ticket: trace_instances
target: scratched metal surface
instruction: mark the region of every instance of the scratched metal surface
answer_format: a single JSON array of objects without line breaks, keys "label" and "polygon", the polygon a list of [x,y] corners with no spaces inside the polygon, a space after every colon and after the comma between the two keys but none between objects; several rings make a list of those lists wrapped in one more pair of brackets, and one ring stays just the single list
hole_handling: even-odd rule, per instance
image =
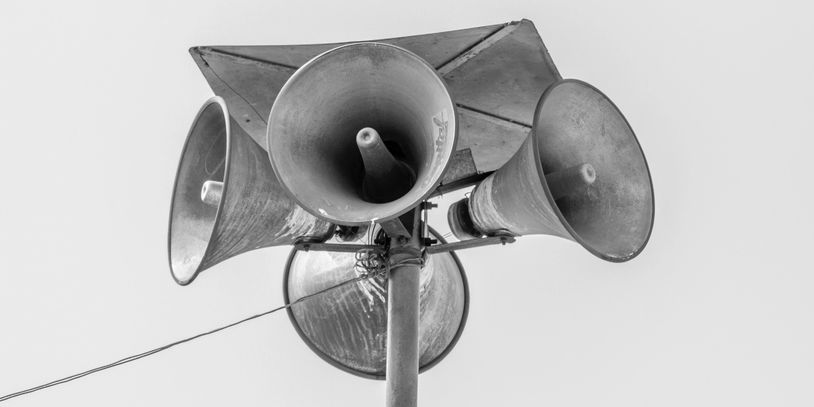
[{"label": "scratched metal surface", "polygon": [[[502,230],[518,235],[549,234],[576,241],[596,256],[608,261],[621,262],[631,260],[643,250],[653,229],[654,201],[652,182],[645,157],[632,129],[622,114],[609,98],[591,85],[578,80],[568,79],[549,87],[540,101],[535,118],[534,131],[518,152],[505,166],[488,177],[474,189],[469,200],[469,212],[476,228],[486,234]],[[585,163],[591,164],[596,169],[596,181],[575,193],[554,199],[546,179],[548,175]]]},{"label": "scratched metal surface", "polygon": [[[377,278],[353,283],[289,308],[289,317],[303,340],[316,354],[336,367],[359,376],[375,379],[384,379],[386,363],[387,323],[387,295],[385,278]],[[468,309],[468,290],[464,271],[454,253],[441,253],[428,256],[427,264],[421,272],[420,285],[419,360],[420,371],[424,371],[439,362],[452,348],[463,330]],[[288,302],[357,276],[357,272],[354,268],[355,254],[330,252],[294,252],[289,259],[284,279],[284,292]]]},{"label": "scratched metal surface", "polygon": [[[516,22],[445,32],[389,39],[375,40],[400,46],[417,54],[434,66],[446,81],[456,104],[461,125],[458,152],[452,166],[458,170],[447,174],[441,184],[449,190],[468,184],[462,180],[473,179],[500,168],[520,146],[530,131],[533,112],[538,98],[550,84],[561,78],[532,21],[522,20]],[[262,147],[266,148],[265,136],[268,116],[279,90],[292,74],[308,60],[325,51],[350,42],[328,44],[265,46],[203,46],[190,48],[190,53],[215,93],[225,99],[239,125]]]},{"label": "scratched metal surface", "polygon": [[[259,248],[291,244],[301,236],[322,236],[325,240],[333,230],[332,225],[309,214],[288,197],[273,172],[265,151],[255,144],[245,132],[228,117],[228,110],[219,97],[206,102],[192,126],[180,162],[174,188],[170,218],[168,250],[172,274],[179,284],[187,285],[202,271],[236,255]],[[207,180],[224,182],[223,196],[217,208],[201,201],[201,186]]]}]

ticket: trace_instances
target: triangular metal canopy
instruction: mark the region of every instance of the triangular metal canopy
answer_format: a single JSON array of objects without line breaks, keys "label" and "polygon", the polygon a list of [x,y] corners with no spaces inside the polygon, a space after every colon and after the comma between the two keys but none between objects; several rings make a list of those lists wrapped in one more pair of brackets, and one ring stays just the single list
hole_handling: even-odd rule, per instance
[{"label": "triangular metal canopy", "polygon": [[[532,21],[523,21],[438,33],[379,40],[375,41],[396,45],[416,53],[434,66],[446,82],[458,108],[459,120],[459,144],[452,163],[438,191],[449,191],[475,182],[502,166],[524,141],[530,130],[537,101],[548,86],[561,78]],[[203,46],[190,48],[190,53],[215,93],[226,100],[232,115],[243,129],[264,149],[268,116],[277,94],[288,79],[300,66],[321,53],[351,42],[311,45],[254,46]]]}]

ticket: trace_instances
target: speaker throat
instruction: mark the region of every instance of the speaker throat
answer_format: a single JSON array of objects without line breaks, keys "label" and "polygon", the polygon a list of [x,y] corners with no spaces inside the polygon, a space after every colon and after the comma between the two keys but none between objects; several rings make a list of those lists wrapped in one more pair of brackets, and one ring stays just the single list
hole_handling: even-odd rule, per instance
[{"label": "speaker throat", "polygon": [[366,127],[357,132],[356,141],[361,157],[364,170],[361,188],[362,200],[373,203],[387,203],[399,199],[412,189],[416,178],[415,172],[408,164],[396,157],[392,150],[399,146],[388,145],[374,128]]}]

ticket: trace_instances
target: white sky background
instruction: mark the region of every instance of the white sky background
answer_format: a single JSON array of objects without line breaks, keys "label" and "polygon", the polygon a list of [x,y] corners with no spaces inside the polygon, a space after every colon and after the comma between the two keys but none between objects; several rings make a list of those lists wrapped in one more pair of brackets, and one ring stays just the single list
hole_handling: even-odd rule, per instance
[{"label": "white sky background", "polygon": [[[207,271],[189,287],[178,287],[170,277],[166,257],[167,217],[177,161],[192,118],[211,91],[186,50],[192,45],[285,44],[375,39],[465,28],[527,18],[535,23],[562,75],[592,82],[612,98],[633,125],[651,166],[656,196],[656,224],[649,246],[636,260],[621,265],[602,262],[576,244],[548,236],[525,237],[513,245],[460,252],[473,292],[469,320],[460,343],[443,362],[420,377],[421,406],[537,405],[542,406],[811,406],[814,402],[814,267],[810,266],[813,220],[811,165],[814,102],[812,6],[807,2],[737,2],[683,1],[665,5],[647,1],[500,1],[452,4],[435,1],[222,1],[44,2],[3,0],[0,4],[0,279],[0,394],[6,394],[164,344],[279,305],[286,247],[248,253]],[[370,406],[383,405],[385,384],[345,374],[322,361],[303,344],[282,312],[121,367],[7,402],[7,406]],[[433,226],[446,231],[445,210],[461,194],[452,194],[432,214]]]}]

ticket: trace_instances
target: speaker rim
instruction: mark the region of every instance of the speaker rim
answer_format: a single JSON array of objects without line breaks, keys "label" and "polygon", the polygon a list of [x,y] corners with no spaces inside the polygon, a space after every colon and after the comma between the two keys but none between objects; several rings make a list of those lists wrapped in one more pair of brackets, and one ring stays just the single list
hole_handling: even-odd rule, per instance
[{"label": "speaker rim", "polygon": [[648,244],[653,231],[655,216],[655,194],[652,179],[652,175],[644,152],[632,126],[617,105],[604,93],[594,86],[584,81],[577,79],[570,78],[557,81],[548,86],[541,96],[535,109],[532,125],[536,124],[547,99],[556,87],[566,84],[573,83],[586,87],[599,95],[607,101],[621,118],[630,131],[633,140],[642,158],[647,175],[650,189],[651,209],[650,225],[642,243],[635,252],[623,257],[613,257],[599,251],[584,241],[580,235],[573,229],[567,219],[563,216],[550,191],[543,171],[542,160],[540,155],[542,144],[534,129],[531,133],[536,167],[538,176],[542,181],[543,190],[550,205],[561,223],[572,238],[590,252],[601,259],[611,262],[620,263],[631,260],[639,255]]},{"label": "speaker rim", "polygon": [[[419,366],[419,374],[424,372],[435,366],[443,360],[452,350],[457,344],[464,330],[468,318],[470,299],[470,293],[467,276],[463,266],[457,254],[453,251],[449,251],[459,270],[464,290],[464,304],[462,313],[462,317],[457,330],[452,339],[445,349],[429,362],[423,365]],[[318,348],[302,330],[295,317],[292,310],[293,306],[285,309],[289,319],[298,335],[314,353],[324,361],[341,370],[359,377],[376,380],[385,380],[385,374],[377,375],[355,369],[340,363]],[[285,304],[290,304],[290,298],[288,290],[288,282],[292,261],[300,249],[293,247],[286,262],[283,278],[283,296]],[[436,237],[440,244],[446,244],[447,242],[434,228],[428,226],[429,231],[431,236]]]},{"label": "speaker rim", "polygon": [[[397,218],[404,214],[433,195],[443,180],[444,176],[451,166],[454,154],[457,150],[459,138],[458,107],[444,79],[433,66],[422,57],[407,49],[388,43],[373,41],[360,41],[341,45],[323,52],[312,58],[298,68],[286,81],[277,94],[273,103],[267,120],[266,135],[266,148],[274,173],[282,187],[295,202],[308,212],[317,217],[332,223],[350,226],[367,225],[373,222],[379,223]],[[289,87],[293,86],[294,80],[304,74],[305,70],[315,63],[319,59],[331,53],[340,51],[345,48],[355,47],[361,45],[371,45],[396,49],[409,55],[428,68],[449,97],[452,109],[450,121],[454,122],[454,130],[451,134],[453,138],[450,151],[442,170],[430,188],[413,202],[405,209],[392,215],[365,221],[352,221],[333,218],[325,215],[307,205],[297,197],[282,179],[277,164],[272,156],[271,135],[271,120],[280,97],[285,94]]]},{"label": "speaker rim", "polygon": [[[210,250],[212,239],[215,235],[215,231],[219,222],[226,198],[229,185],[227,181],[230,173],[231,139],[231,122],[228,108],[224,99],[219,96],[213,96],[206,100],[198,111],[193,120],[182,148],[181,156],[178,162],[170,203],[170,209],[168,227],[168,237],[167,241],[169,266],[171,274],[176,283],[182,286],[188,285],[194,281],[203,270],[201,268],[203,262]],[[184,163],[184,158],[192,138],[195,127],[204,112],[213,104],[217,104],[221,109],[225,125],[225,139],[226,144],[223,181],[222,198],[218,204],[214,218],[212,228],[200,261],[197,266],[193,274],[186,280],[181,279],[177,276],[173,267],[172,256],[172,228],[176,194],[178,186],[181,169]]]}]

